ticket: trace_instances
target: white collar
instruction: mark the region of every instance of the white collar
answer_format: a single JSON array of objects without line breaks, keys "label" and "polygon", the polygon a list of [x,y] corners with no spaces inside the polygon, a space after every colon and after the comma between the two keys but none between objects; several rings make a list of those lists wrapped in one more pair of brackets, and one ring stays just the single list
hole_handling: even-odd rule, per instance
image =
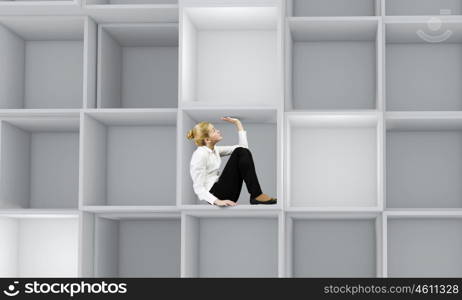
[{"label": "white collar", "polygon": [[212,153],[216,153],[217,151],[217,149],[215,145],[214,150],[211,149],[205,145],[203,146],[201,146],[201,148],[205,148],[208,152]]}]

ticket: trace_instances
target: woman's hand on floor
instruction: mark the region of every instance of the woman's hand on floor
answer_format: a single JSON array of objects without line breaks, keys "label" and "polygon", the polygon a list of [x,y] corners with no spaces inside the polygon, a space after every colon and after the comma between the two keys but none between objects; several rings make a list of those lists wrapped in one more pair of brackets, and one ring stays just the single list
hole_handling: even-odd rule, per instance
[{"label": "woman's hand on floor", "polygon": [[226,206],[236,206],[237,204],[237,203],[231,200],[221,200],[217,199],[219,200],[215,200],[214,205],[221,206],[221,207]]}]

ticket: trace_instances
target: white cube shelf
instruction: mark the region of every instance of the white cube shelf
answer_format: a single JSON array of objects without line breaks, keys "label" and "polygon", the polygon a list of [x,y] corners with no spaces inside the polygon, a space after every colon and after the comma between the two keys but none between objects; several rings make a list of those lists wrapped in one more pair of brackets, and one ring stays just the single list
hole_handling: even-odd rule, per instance
[{"label": "white cube shelf", "polygon": [[396,216],[390,214],[387,219],[387,245],[388,277],[462,277],[462,261],[460,254],[462,251],[462,216],[412,215],[400,214]]},{"label": "white cube shelf", "polygon": [[462,1],[458,0],[384,0],[386,11],[386,15],[437,15],[462,15]]},{"label": "white cube shelf", "polygon": [[110,110],[84,113],[81,118],[83,143],[82,156],[82,206],[176,206],[176,109],[159,109],[152,111],[124,111]]},{"label": "white cube shelf", "polygon": [[6,109],[33,108],[47,109],[56,108],[82,108],[86,97],[91,94],[91,86],[87,86],[86,79],[91,80],[91,70],[84,66],[93,61],[89,57],[91,51],[86,43],[92,44],[92,37],[96,37],[96,33],[91,28],[94,24],[89,20],[83,17],[42,17],[31,16],[27,17],[0,17],[0,52],[5,61],[0,72],[0,108]]},{"label": "white cube shelf", "polygon": [[251,105],[278,105],[282,95],[281,76],[281,45],[279,37],[281,26],[277,7],[273,6],[250,7],[229,7],[181,7],[180,12],[180,49],[181,53],[180,64],[180,100],[183,105],[238,105],[242,106]]},{"label": "white cube shelf", "polygon": [[290,18],[288,22],[288,29],[286,43],[286,110],[296,110],[375,109],[379,98],[377,90],[378,81],[377,73],[378,57],[377,52],[379,48],[377,44],[380,40],[378,36],[378,23],[375,17],[361,19],[348,18],[344,19],[326,18],[315,19],[307,18]]},{"label": "white cube shelf", "polygon": [[101,214],[85,213],[85,221],[83,237],[83,248],[86,254],[82,257],[83,275],[91,277],[180,277],[181,249],[181,221],[179,213],[154,213],[148,214],[113,213]]},{"label": "white cube shelf", "polygon": [[183,212],[182,227],[183,250],[182,255],[182,277],[278,277],[279,250],[279,221],[277,212],[257,212],[218,213],[212,214],[205,212]]},{"label": "white cube shelf", "polygon": [[[189,170],[191,157],[197,146],[194,141],[186,139],[186,135],[187,131],[200,121],[208,121],[221,131],[223,138],[217,145],[234,145],[238,144],[238,134],[236,126],[220,120],[221,117],[230,116],[240,119],[247,133],[248,144],[251,151],[260,185],[263,192],[276,198],[280,180],[278,163],[279,159],[278,151],[279,147],[278,120],[278,115],[275,109],[254,107],[246,109],[214,109],[210,108],[204,109],[194,109],[192,108],[183,110],[181,120],[180,141],[182,147],[181,158],[181,189],[180,204],[187,205],[193,205],[198,204],[209,205],[207,201],[199,200],[192,187],[192,181]],[[250,201],[250,196],[244,181],[240,196],[238,200],[238,205],[249,205]],[[229,156],[222,157],[221,172],[224,168],[229,158]]]},{"label": "white cube shelf", "polygon": [[313,209],[319,209],[376,208],[380,206],[381,160],[381,128],[378,115],[374,113],[341,113],[335,114],[323,113],[299,113],[295,112],[287,115],[286,124],[286,170],[285,181],[286,193],[285,198],[289,207],[295,207]]},{"label": "white cube shelf", "polygon": [[31,214],[15,215],[8,215],[0,214],[0,239],[3,241],[0,245],[0,277],[78,277],[78,220],[77,215],[35,215]]},{"label": "white cube shelf", "polygon": [[381,259],[380,255],[382,242],[380,218],[375,214],[324,214],[290,213],[287,215],[286,238],[286,260],[287,276],[292,277],[375,277],[379,276]]},{"label": "white cube shelf", "polygon": [[286,0],[287,6],[287,15],[290,16],[302,17],[307,16],[313,17],[324,16],[372,16],[380,14],[380,0],[356,0],[352,1],[338,0]]},{"label": "white cube shelf", "polygon": [[392,21],[386,24],[386,109],[394,111],[445,111],[462,110],[462,87],[459,83],[462,79],[462,32],[462,22],[443,19],[433,21],[429,20],[408,22]]},{"label": "white cube shelf", "polygon": [[77,114],[75,117],[44,117],[14,118],[2,120],[0,124],[0,205],[0,209],[53,209],[78,208],[79,152],[79,119]]},{"label": "white cube shelf", "polygon": [[[442,277],[462,277],[462,93],[462,0],[42,0],[0,0],[0,277]],[[237,127],[219,119],[224,116],[238,117],[244,126],[263,193],[279,198],[277,205],[250,205],[245,181],[236,207],[221,208],[200,200],[194,192],[189,170],[191,157],[197,146],[185,134],[199,121],[211,121],[225,138],[217,145],[237,145]],[[221,172],[230,157],[222,157]]]},{"label": "white cube shelf", "polygon": [[462,208],[462,188],[460,183],[462,179],[462,117],[451,114],[428,113],[387,113],[386,159],[387,181],[386,195],[387,193],[386,206],[390,208]]},{"label": "white cube shelf", "polygon": [[178,25],[174,23],[147,24],[142,22],[141,24],[104,24],[99,26],[99,47],[98,55],[99,59],[98,72],[98,108],[166,108],[178,106]]}]

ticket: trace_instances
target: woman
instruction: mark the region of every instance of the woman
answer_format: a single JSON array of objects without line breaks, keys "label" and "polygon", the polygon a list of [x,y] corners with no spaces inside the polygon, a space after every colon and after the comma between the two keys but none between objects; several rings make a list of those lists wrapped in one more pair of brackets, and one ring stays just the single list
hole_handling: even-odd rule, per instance
[{"label": "woman", "polygon": [[[270,197],[262,192],[255,170],[254,164],[251,152],[248,148],[247,137],[246,133],[239,119],[226,117],[220,119],[233,124],[237,127],[239,138],[239,145],[217,146],[216,144],[223,138],[220,132],[210,122],[201,122],[195,125],[193,129],[189,130],[187,134],[187,139],[194,139],[195,144],[198,146],[192,155],[190,166],[190,174],[193,181],[193,187],[194,191],[200,200],[204,200],[213,205],[222,206],[235,206],[240,194],[243,182],[244,181],[250,194],[250,204],[276,204],[278,199]],[[221,156],[231,155],[221,175],[219,173],[221,162]]]}]

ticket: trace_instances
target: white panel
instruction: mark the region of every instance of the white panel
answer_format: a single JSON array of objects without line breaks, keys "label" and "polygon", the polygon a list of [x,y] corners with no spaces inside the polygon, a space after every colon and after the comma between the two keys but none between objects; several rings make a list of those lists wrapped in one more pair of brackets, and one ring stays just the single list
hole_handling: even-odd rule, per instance
[{"label": "white panel", "polygon": [[289,24],[293,41],[301,41],[305,42],[312,41],[370,41],[374,40],[377,33],[377,19],[374,18],[360,19],[347,18],[338,20],[334,18],[306,19],[289,19]]},{"label": "white panel", "polygon": [[194,25],[185,13],[181,19],[181,40],[180,44],[181,66],[181,89],[180,93],[182,101],[196,101],[197,69],[197,30]]},{"label": "white panel", "polygon": [[275,29],[276,25],[277,11],[275,7],[201,7],[199,8],[184,8],[185,12],[190,16],[191,20],[196,26],[200,30],[214,29],[215,30],[228,30],[232,29],[236,30],[243,29],[247,30],[270,29]]},{"label": "white panel", "polygon": [[119,224],[117,221],[104,218],[96,218],[95,223],[95,277],[117,277],[119,271],[118,267],[119,243]]},{"label": "white panel", "polygon": [[28,208],[30,204],[30,178],[29,174],[30,170],[30,134],[26,131],[2,120],[1,127],[1,140],[0,144],[1,148],[0,169],[1,191],[0,189],[2,206],[6,208]]},{"label": "white panel", "polygon": [[106,172],[106,130],[105,126],[89,116],[83,115],[82,129],[83,139],[83,160],[81,173],[83,171],[83,205],[99,205],[103,204],[106,198],[106,188],[105,184]]},{"label": "white panel", "polygon": [[212,103],[258,105],[258,104],[275,105],[279,99],[279,82],[276,45],[276,31],[210,31],[201,31],[198,36],[197,77],[197,101]]},{"label": "white panel", "polygon": [[293,0],[293,9],[291,9],[291,13],[295,16],[367,16],[375,14],[375,4],[376,0],[356,0],[352,1],[344,0]]},{"label": "white panel", "polygon": [[60,41],[56,42],[48,41],[26,41],[25,72],[25,108],[82,108],[83,86],[83,43],[80,41]]},{"label": "white panel", "polygon": [[96,103],[97,95],[96,93],[97,83],[97,29],[98,31],[97,25],[91,18],[87,18],[85,22],[84,50],[84,64],[83,68],[84,76],[83,78],[84,108],[96,108]]},{"label": "white panel", "polygon": [[30,198],[31,208],[77,208],[78,200],[78,184],[79,132],[68,133],[58,132],[40,132],[31,135],[30,148],[30,157],[31,161],[30,172]]},{"label": "white panel", "polygon": [[[366,123],[374,120],[361,119],[358,115],[356,121],[354,116],[340,116],[340,121],[333,116],[327,116],[323,121],[318,121],[317,125],[299,124],[295,123],[290,125],[290,160],[289,165],[290,171],[290,202],[291,206],[314,207],[373,207],[377,205],[377,130],[375,125],[355,125],[355,122]],[[309,122],[310,117],[306,117],[304,122]],[[345,126],[339,124],[347,124],[350,117],[350,124]],[[318,119],[322,120],[322,116],[317,116]]]},{"label": "white panel", "polygon": [[0,239],[3,243],[0,243],[0,277],[19,277],[18,268],[18,262],[19,264],[18,255],[19,251],[18,250],[19,228],[19,224],[17,219],[5,217],[1,217],[0,220]]},{"label": "white panel", "polygon": [[24,92],[24,67],[25,45],[24,41],[4,26],[0,26],[0,65],[2,66],[0,69],[0,108],[20,108],[23,106]]},{"label": "white panel", "polygon": [[98,102],[98,107],[113,108],[121,106],[121,92],[122,84],[121,86],[122,66],[122,49],[109,33],[108,33],[100,26],[99,35],[99,47],[98,84],[98,91],[99,95]]},{"label": "white panel", "polygon": [[83,22],[85,20],[81,17],[54,17],[28,16],[27,18],[21,17],[4,17],[0,19],[0,22],[9,28],[23,39],[35,41],[39,40],[46,41],[61,40],[74,41],[83,39],[84,31]]},{"label": "white panel", "polygon": [[100,58],[99,77],[99,102],[98,107],[105,108],[147,108],[154,107],[159,108],[176,107],[178,99],[178,25],[169,23],[151,24],[139,23],[141,24],[116,24],[100,25],[99,54]]},{"label": "white panel", "polygon": [[78,222],[76,218],[71,218],[67,219],[23,219],[20,221],[19,238],[19,276],[24,277],[76,277],[78,269]]}]

